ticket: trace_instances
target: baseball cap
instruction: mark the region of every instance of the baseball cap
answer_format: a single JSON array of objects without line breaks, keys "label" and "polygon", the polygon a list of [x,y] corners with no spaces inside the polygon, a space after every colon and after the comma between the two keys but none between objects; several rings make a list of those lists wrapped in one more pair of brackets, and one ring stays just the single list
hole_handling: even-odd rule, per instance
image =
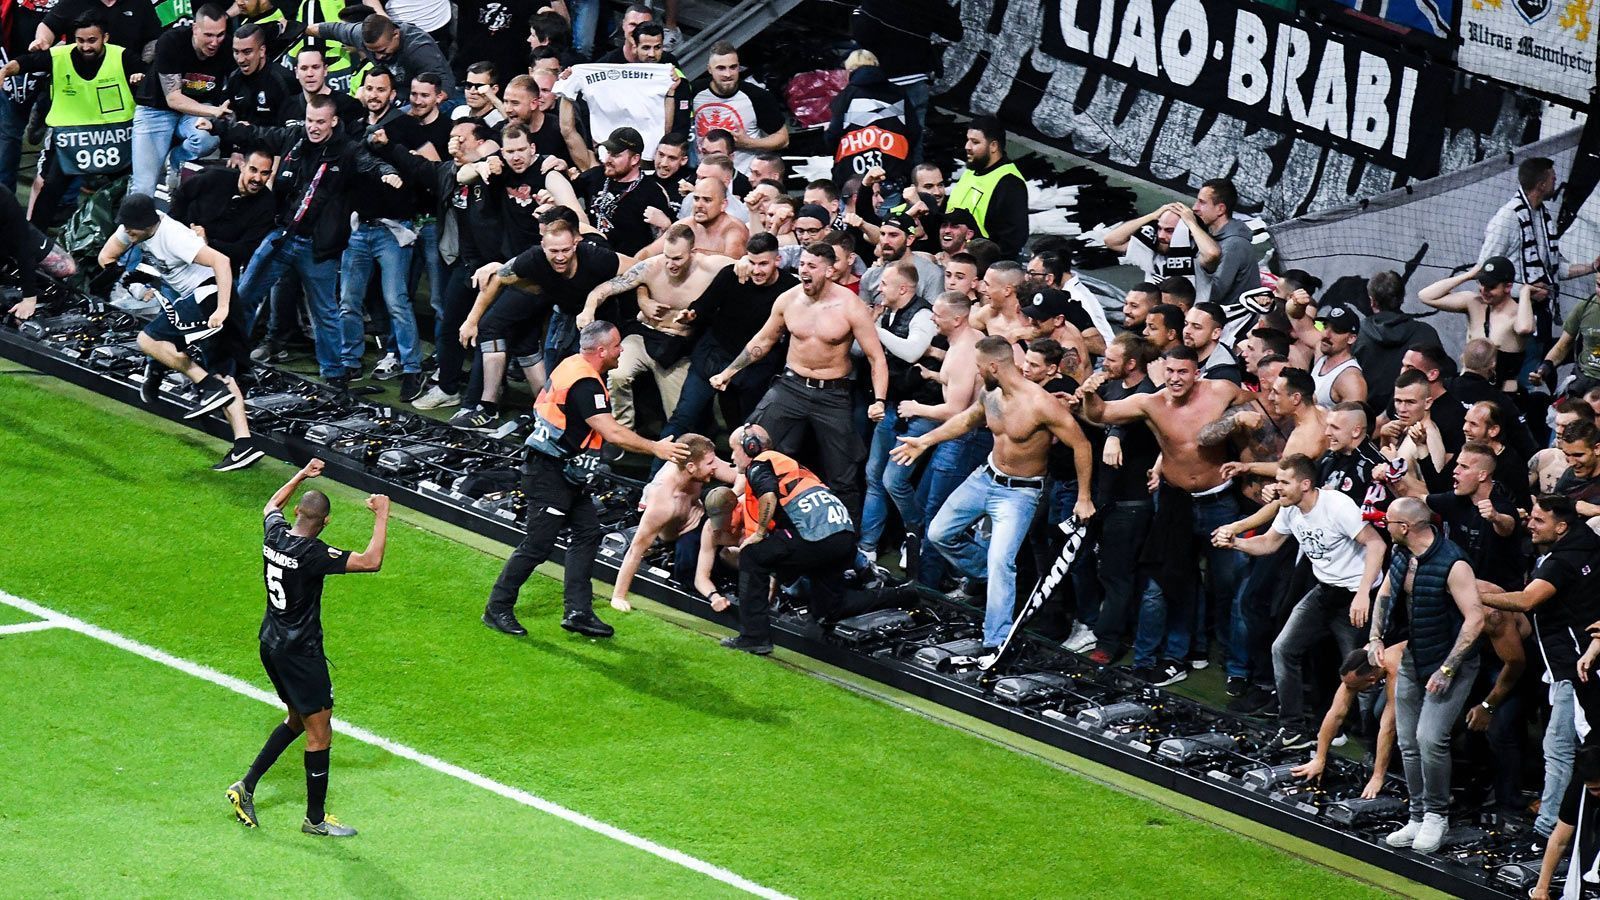
[{"label": "baseball cap", "polygon": [[1031,297],[1025,299],[1021,304],[1021,311],[1031,318],[1041,321],[1067,315],[1074,300],[1067,292],[1052,288],[1042,288],[1034,291]]},{"label": "baseball cap", "polygon": [[826,208],[819,204],[803,204],[795,215],[796,220],[803,218],[812,218],[822,223],[825,228],[832,222],[832,217],[828,212]]},{"label": "baseball cap", "polygon": [[1333,304],[1318,310],[1315,323],[1337,333],[1353,334],[1358,333],[1360,325],[1359,317],[1354,310],[1343,304]]},{"label": "baseball cap", "polygon": [[725,487],[719,486],[708,491],[703,501],[704,508],[708,518],[714,522],[720,524],[726,522],[732,515],[737,504],[737,499],[732,490]]},{"label": "baseball cap", "polygon": [[145,229],[155,227],[160,220],[154,200],[149,194],[131,193],[126,195],[118,210],[116,222],[121,226],[134,229]]},{"label": "baseball cap", "polygon": [[644,147],[643,139],[637,130],[628,126],[622,126],[613,130],[607,140],[600,144],[610,154],[615,154],[627,151],[642,154]]},{"label": "baseball cap", "polygon": [[1486,260],[1480,269],[1476,280],[1484,287],[1493,287],[1512,282],[1515,276],[1513,265],[1507,257],[1497,256]]},{"label": "baseball cap", "polygon": [[979,231],[977,223],[970,211],[961,208],[946,211],[942,225],[962,225],[975,232]]},{"label": "baseball cap", "polygon": [[888,216],[883,220],[882,224],[888,227],[892,227],[908,234],[914,234],[916,231],[916,221],[911,217],[903,213],[896,213]]}]

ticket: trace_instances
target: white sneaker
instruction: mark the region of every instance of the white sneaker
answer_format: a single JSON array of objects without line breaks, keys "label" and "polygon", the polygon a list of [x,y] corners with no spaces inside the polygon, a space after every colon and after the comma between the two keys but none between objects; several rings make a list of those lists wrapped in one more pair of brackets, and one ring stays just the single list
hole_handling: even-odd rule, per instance
[{"label": "white sneaker", "polygon": [[1428,813],[1424,815],[1424,820],[1412,843],[1411,848],[1415,853],[1432,853],[1439,849],[1448,827],[1448,821],[1444,815]]},{"label": "white sneaker", "polygon": [[1096,638],[1092,630],[1081,622],[1074,625],[1071,633],[1062,646],[1071,653],[1085,653],[1096,645]]},{"label": "white sneaker", "polygon": [[1413,846],[1416,839],[1423,826],[1422,822],[1411,821],[1404,827],[1388,835],[1385,839],[1385,843],[1392,847],[1401,848]]},{"label": "white sneaker", "polygon": [[377,363],[372,372],[372,377],[378,380],[391,380],[401,375],[401,364],[396,354],[388,353]]},{"label": "white sneaker", "polygon": [[437,385],[431,385],[428,390],[415,400],[412,404],[415,408],[424,410],[448,407],[459,406],[461,402],[461,397],[460,393],[452,394],[446,393]]}]

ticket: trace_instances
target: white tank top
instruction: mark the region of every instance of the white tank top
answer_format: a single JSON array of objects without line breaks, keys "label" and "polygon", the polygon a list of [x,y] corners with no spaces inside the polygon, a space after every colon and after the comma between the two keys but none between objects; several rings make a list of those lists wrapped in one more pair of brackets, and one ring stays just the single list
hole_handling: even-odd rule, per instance
[{"label": "white tank top", "polygon": [[1353,368],[1359,371],[1361,367],[1358,361],[1352,358],[1336,366],[1326,374],[1319,374],[1326,358],[1319,356],[1314,362],[1311,374],[1315,384],[1315,401],[1317,405],[1330,409],[1336,404],[1331,394],[1334,384],[1344,371]]}]

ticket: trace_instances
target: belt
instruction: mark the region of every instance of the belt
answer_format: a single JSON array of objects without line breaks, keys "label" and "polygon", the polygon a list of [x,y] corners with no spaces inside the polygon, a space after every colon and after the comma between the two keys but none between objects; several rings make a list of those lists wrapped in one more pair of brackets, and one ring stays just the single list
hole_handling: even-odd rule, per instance
[{"label": "belt", "polygon": [[1228,479],[1215,487],[1201,491],[1195,492],[1190,492],[1192,498],[1199,499],[1208,497],[1220,494],[1232,487],[1232,479]]},{"label": "belt", "polygon": [[1011,476],[1001,473],[991,462],[985,461],[984,467],[995,482],[1003,487],[1012,488],[1025,488],[1042,489],[1045,480],[1043,476],[1023,477]]},{"label": "belt", "polygon": [[791,369],[786,368],[783,373],[784,377],[794,380],[809,388],[823,390],[838,388],[847,388],[853,380],[849,377],[833,379],[823,379],[804,376]]}]

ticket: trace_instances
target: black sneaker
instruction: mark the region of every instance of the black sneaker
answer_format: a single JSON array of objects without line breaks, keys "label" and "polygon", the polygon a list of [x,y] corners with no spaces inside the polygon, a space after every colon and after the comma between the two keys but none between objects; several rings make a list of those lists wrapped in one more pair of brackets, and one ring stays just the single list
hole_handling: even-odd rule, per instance
[{"label": "black sneaker", "polygon": [[1229,697],[1238,698],[1243,696],[1249,689],[1248,679],[1242,676],[1229,676],[1226,680],[1226,692]]},{"label": "black sneaker", "polygon": [[219,472],[232,471],[245,468],[251,465],[263,456],[265,452],[255,447],[249,438],[242,438],[236,440],[228,452],[212,469]]},{"label": "black sneaker", "polygon": [[159,397],[161,383],[167,370],[166,367],[153,360],[148,360],[145,365],[143,377],[139,392],[141,401],[147,405],[153,405]]},{"label": "black sneaker", "polygon": [[352,396],[369,396],[381,393],[382,389],[374,384],[355,384],[355,382],[364,380],[364,372],[359,368],[346,375],[346,389]]},{"label": "black sneaker", "polygon": [[772,653],[774,648],[770,641],[761,641],[748,639],[741,635],[737,635],[720,640],[720,645],[726,648],[737,650],[755,655],[763,656]]},{"label": "black sneaker", "polygon": [[499,611],[486,608],[482,616],[483,623],[490,628],[512,636],[526,636],[528,632],[518,621],[511,610]]},{"label": "black sneaker", "polygon": [[196,407],[184,415],[184,419],[192,419],[228,405],[235,400],[234,396],[220,379],[213,375],[208,375],[195,386],[199,392],[199,399]]},{"label": "black sneaker", "polygon": [[921,541],[917,535],[906,535],[904,546],[904,553],[903,572],[906,579],[915,581],[920,573],[921,551]]},{"label": "black sneaker", "polygon": [[492,431],[499,417],[495,412],[480,406],[469,409],[463,409],[456,414],[448,421],[450,425],[472,431],[485,432]]},{"label": "black sneaker", "polygon": [[1288,727],[1284,727],[1279,729],[1275,736],[1268,742],[1267,749],[1272,750],[1291,750],[1306,749],[1316,745],[1316,738],[1310,734]]},{"label": "black sneaker", "polygon": [[1153,683],[1159,678],[1160,668],[1153,666],[1139,666],[1128,670],[1131,677],[1144,682]]},{"label": "black sneaker", "polygon": [[406,373],[401,376],[400,399],[404,402],[411,403],[420,397],[425,389],[425,382],[423,376],[419,373]]},{"label": "black sneaker", "polygon": [[614,636],[614,629],[595,616],[593,612],[572,613],[565,616],[561,623],[563,629],[590,637],[607,638]]},{"label": "black sneaker", "polygon": [[1159,663],[1156,669],[1158,678],[1151,683],[1157,687],[1164,687],[1184,681],[1188,676],[1188,670],[1184,663],[1180,661],[1168,659]]},{"label": "black sneaker", "polygon": [[1261,715],[1263,710],[1275,700],[1275,691],[1258,685],[1251,685],[1246,690],[1244,694],[1229,702],[1226,708],[1228,712],[1240,715]]}]

